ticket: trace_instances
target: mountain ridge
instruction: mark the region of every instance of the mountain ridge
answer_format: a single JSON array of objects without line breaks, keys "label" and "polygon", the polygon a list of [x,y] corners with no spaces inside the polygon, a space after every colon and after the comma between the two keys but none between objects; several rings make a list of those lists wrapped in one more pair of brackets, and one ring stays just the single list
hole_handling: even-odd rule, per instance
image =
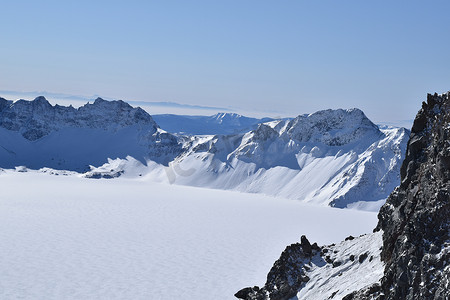
[{"label": "mountain ridge", "polygon": [[[81,172],[86,177],[98,177],[134,176],[136,167],[135,159],[143,165],[139,174],[145,175],[148,179],[178,184],[265,194],[342,208],[351,207],[376,210],[399,181],[399,165],[403,157],[409,132],[400,128],[380,129],[374,124],[358,109],[327,110],[286,120],[271,120],[256,124],[263,119],[248,118],[235,114],[217,114],[208,118],[218,124],[240,129],[237,134],[193,135],[172,134],[163,130],[147,112],[121,101],[107,101],[100,98],[79,108],[52,105],[42,96],[32,101],[16,101],[0,100],[0,167],[9,168],[24,166],[34,169],[49,168]],[[242,132],[246,120],[255,128]]]},{"label": "mountain ridge", "polygon": [[239,114],[222,112],[209,116],[195,116],[187,115],[161,114],[153,115],[154,119],[162,129],[174,134],[195,135],[233,134],[242,133],[255,129],[258,124],[275,120],[271,118],[251,118]]},{"label": "mountain ridge", "polygon": [[150,115],[140,108],[134,108],[122,100],[108,101],[98,98],[92,104],[88,103],[78,108],[70,106],[51,105],[43,96],[39,96],[32,101],[20,100],[14,102],[0,97],[0,127],[14,131],[18,131],[27,139],[33,141],[38,139],[60,128],[67,127],[90,128],[116,130],[120,128],[132,125],[146,126],[155,133],[158,127]]}]

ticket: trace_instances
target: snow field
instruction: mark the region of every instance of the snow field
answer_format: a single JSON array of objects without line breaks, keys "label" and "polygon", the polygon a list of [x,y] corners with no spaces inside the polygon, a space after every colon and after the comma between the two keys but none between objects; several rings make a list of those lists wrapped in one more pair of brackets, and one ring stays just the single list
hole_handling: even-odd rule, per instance
[{"label": "snow field", "polygon": [[370,232],[377,222],[376,213],[308,205],[295,201],[252,194],[154,183],[136,179],[93,180],[70,176],[58,176],[34,172],[22,173],[8,171],[0,173],[0,299],[234,299],[233,294],[243,287],[256,284],[263,285],[273,263],[288,244],[296,242],[305,233],[311,242],[317,241],[319,245],[338,242],[350,234],[355,236]]}]

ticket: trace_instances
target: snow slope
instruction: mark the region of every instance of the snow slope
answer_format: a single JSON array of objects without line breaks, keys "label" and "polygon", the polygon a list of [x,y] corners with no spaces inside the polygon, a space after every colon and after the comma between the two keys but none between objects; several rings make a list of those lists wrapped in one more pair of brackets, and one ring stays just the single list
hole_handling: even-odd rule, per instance
[{"label": "snow slope", "polygon": [[248,118],[234,114],[220,114],[210,117],[169,116],[167,120],[180,121],[178,131],[190,126],[190,130],[205,130],[211,132],[243,131],[247,126],[256,128],[244,133],[205,135],[174,135],[159,128],[151,116],[139,108],[134,108],[122,101],[106,101],[99,98],[92,104],[87,104],[76,109],[72,107],[53,106],[42,96],[32,101],[21,100],[14,102],[0,98],[0,167],[12,169],[18,166],[25,166],[32,169],[49,168],[82,172],[87,177],[116,177],[125,174],[146,174],[155,180],[184,185],[259,193],[343,208],[354,208],[376,211],[399,182],[399,168],[404,155],[409,132],[402,128],[378,128],[358,109],[323,110],[309,115],[301,115],[291,120],[275,120],[255,125],[264,120]]},{"label": "snow slope", "polygon": [[[260,124],[257,129],[244,134],[195,137],[184,139],[184,152],[169,164],[173,175],[168,179],[173,183],[185,185],[235,190],[254,193],[259,193],[343,208],[348,207],[377,211],[391,191],[399,184],[400,165],[404,157],[409,131],[403,128],[387,128],[381,130],[367,119],[360,110],[331,110],[319,112],[308,116],[301,116],[291,121],[277,121]],[[160,174],[160,168],[150,169],[150,173]]]},{"label": "snow slope", "polygon": [[0,299],[234,299],[233,294],[246,283],[264,282],[267,271],[286,245],[299,240],[301,234],[307,234],[311,239],[323,244],[336,242],[351,234],[356,236],[370,231],[376,224],[376,213],[306,205],[299,202],[243,193],[195,188],[155,183],[144,176],[139,179],[89,180],[72,175],[66,176],[46,169],[43,174],[35,171],[24,173],[0,170],[0,238],[2,242],[0,249]]},{"label": "snow slope", "polygon": [[234,134],[246,132],[255,129],[258,124],[271,121],[273,120],[269,118],[264,118],[260,119],[247,117],[234,113],[218,113],[211,116],[197,116],[181,115],[167,114],[151,115],[161,128],[171,133],[194,135]]}]

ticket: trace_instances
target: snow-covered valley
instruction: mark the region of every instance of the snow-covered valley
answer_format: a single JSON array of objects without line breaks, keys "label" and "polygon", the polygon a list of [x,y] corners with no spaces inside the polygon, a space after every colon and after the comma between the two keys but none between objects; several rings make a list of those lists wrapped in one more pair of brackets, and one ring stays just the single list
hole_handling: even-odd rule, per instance
[{"label": "snow-covered valley", "polygon": [[357,236],[371,231],[377,222],[375,213],[302,204],[301,202],[252,194],[156,183],[144,177],[131,179],[95,180],[80,178],[77,174],[56,176],[37,172],[22,172],[0,171],[1,196],[0,201],[0,270],[0,299],[234,299],[233,294],[244,285],[264,281],[268,270],[287,244],[299,241],[301,233],[320,244],[336,243],[349,235]]},{"label": "snow-covered valley", "polygon": [[[382,268],[379,243],[373,234],[357,237],[371,232],[377,221],[376,212],[400,180],[400,166],[404,157],[409,131],[403,128],[376,126],[358,109],[325,110],[291,119],[256,119],[234,114],[219,114],[208,117],[159,115],[163,128],[146,112],[121,101],[106,101],[100,98],[79,108],[51,105],[43,96],[31,101],[10,101],[0,98],[0,235],[3,245],[0,249],[0,299],[233,299],[233,295],[246,284],[264,282],[273,262],[286,245],[299,242],[301,234],[322,245],[336,243],[351,235],[358,238],[314,251],[315,258],[302,256],[293,272],[305,270],[309,279],[301,291],[301,299],[320,293],[340,296],[379,280]],[[369,247],[371,257],[364,266],[349,257],[364,255]],[[350,278],[344,283],[334,277],[336,272]],[[278,286],[267,284],[267,291],[277,293]],[[325,265],[322,251],[327,249],[331,252]],[[371,276],[363,276],[367,267],[372,268]]]},{"label": "snow-covered valley", "polygon": [[[287,198],[320,205],[377,211],[391,191],[399,184],[399,172],[406,148],[409,131],[403,128],[377,126],[369,120],[360,109],[323,110],[309,115],[300,115],[293,119],[256,119],[234,114],[219,114],[209,117],[200,117],[165,115],[162,119],[165,128],[172,128],[175,132],[167,132],[159,127],[152,117],[139,107],[135,108],[122,101],[107,101],[100,98],[79,108],[51,105],[43,96],[31,101],[9,101],[0,97],[0,167],[11,169],[19,166],[37,170],[44,168],[74,171],[91,178],[136,177],[144,176],[156,182],[255,193]],[[180,132],[196,132],[201,129],[211,134],[205,135],[180,134]]]}]

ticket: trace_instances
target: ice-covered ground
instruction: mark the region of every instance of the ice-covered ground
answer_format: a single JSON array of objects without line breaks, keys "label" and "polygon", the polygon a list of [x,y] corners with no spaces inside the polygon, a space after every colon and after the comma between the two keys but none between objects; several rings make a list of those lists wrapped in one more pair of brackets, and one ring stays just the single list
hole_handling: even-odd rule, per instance
[{"label": "ice-covered ground", "polygon": [[348,236],[371,232],[376,223],[376,213],[348,209],[344,210],[308,205],[295,201],[259,195],[154,183],[134,179],[92,180],[69,176],[58,176],[33,172],[24,173],[0,171],[0,299],[234,299],[233,294],[243,287],[256,283],[264,284],[266,275],[273,263],[288,244],[298,241],[303,233],[311,240],[323,244],[338,242]]}]

